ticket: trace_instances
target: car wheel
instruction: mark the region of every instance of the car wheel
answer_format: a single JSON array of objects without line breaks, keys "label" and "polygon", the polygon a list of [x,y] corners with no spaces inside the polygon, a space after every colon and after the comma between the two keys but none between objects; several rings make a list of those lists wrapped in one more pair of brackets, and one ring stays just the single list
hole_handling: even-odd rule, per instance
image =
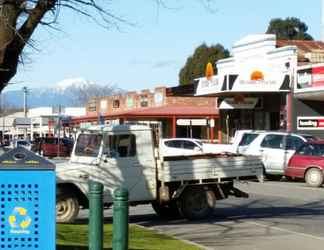
[{"label": "car wheel", "polygon": [[79,204],[78,200],[76,196],[72,194],[63,194],[65,195],[60,195],[57,197],[56,206],[56,218],[57,222],[62,223],[71,223],[75,220],[78,215],[79,211]]},{"label": "car wheel", "polygon": [[188,189],[182,194],[181,199],[181,211],[185,218],[192,220],[202,219],[207,217],[211,215],[214,209],[216,201],[216,198],[214,192],[210,190],[206,190],[203,188],[198,187],[200,188],[190,188]]},{"label": "car wheel", "polygon": [[324,180],[323,174],[321,170],[317,168],[311,168],[306,172],[305,176],[305,180],[308,185],[312,187],[319,187],[323,184],[323,180]]}]

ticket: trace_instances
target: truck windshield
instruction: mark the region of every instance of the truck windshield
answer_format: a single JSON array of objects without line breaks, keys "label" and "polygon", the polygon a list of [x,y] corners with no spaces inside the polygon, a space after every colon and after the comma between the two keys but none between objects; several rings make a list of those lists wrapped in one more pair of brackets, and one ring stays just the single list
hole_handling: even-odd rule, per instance
[{"label": "truck windshield", "polygon": [[75,150],[75,155],[79,156],[96,157],[98,156],[101,143],[102,139],[102,135],[96,134],[80,134],[77,140],[77,142]]}]

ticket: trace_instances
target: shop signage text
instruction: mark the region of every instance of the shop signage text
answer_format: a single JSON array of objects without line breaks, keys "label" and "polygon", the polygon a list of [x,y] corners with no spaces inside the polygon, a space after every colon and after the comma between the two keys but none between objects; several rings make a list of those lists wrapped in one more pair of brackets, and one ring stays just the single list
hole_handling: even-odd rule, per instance
[{"label": "shop signage text", "polygon": [[324,87],[324,66],[319,66],[317,67],[312,67],[298,70],[297,77],[297,89],[301,89],[317,87]]},{"label": "shop signage text", "polygon": [[324,130],[324,117],[297,117],[297,129],[300,130]]}]

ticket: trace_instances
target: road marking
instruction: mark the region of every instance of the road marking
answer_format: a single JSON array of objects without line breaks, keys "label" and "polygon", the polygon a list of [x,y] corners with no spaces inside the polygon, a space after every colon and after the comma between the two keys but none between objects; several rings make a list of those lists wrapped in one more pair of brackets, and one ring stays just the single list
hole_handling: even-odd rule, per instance
[{"label": "road marking", "polygon": [[324,237],[316,236],[309,234],[298,232],[291,230],[286,229],[274,226],[271,226],[264,224],[256,222],[246,221],[246,223],[253,224],[259,226],[276,230],[286,232],[293,234],[300,235],[300,236],[309,237],[318,240],[324,240]]}]

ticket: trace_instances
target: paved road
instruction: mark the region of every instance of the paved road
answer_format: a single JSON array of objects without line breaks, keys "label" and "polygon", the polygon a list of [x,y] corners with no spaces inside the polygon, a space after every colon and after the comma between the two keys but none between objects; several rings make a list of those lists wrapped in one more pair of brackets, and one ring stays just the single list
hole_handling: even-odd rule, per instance
[{"label": "paved road", "polygon": [[[204,246],[208,249],[227,250],[314,250],[324,249],[324,188],[319,189],[309,188],[303,183],[266,182],[266,183],[239,183],[240,188],[250,193],[250,198],[246,199],[233,198],[218,202],[213,215],[210,219],[204,221],[194,222],[189,222],[185,220],[165,221],[160,220],[154,213],[150,206],[138,206],[130,210],[130,221],[174,236],[183,239],[191,241]],[[111,220],[111,212],[106,212],[107,220]]]}]

